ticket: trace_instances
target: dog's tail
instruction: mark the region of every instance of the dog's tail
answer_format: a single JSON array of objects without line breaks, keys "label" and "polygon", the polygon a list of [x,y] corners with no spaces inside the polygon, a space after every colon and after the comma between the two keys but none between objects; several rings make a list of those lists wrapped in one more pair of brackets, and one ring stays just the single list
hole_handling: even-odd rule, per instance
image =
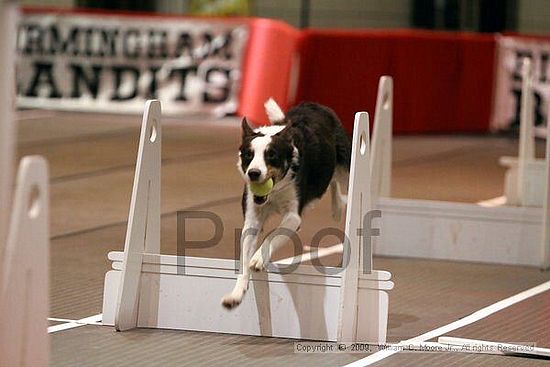
[{"label": "dog's tail", "polygon": [[264,105],[269,121],[273,124],[281,122],[285,119],[285,115],[281,108],[280,107],[273,98],[269,98],[264,104]]}]

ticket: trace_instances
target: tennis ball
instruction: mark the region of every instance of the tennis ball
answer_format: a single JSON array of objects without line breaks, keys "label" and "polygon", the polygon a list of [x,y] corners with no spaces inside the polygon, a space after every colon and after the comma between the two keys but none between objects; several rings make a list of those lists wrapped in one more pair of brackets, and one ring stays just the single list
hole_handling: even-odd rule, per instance
[{"label": "tennis ball", "polygon": [[269,179],[263,183],[259,183],[253,182],[250,183],[250,189],[254,195],[261,197],[265,197],[266,196],[272,191],[274,183],[272,178]]}]

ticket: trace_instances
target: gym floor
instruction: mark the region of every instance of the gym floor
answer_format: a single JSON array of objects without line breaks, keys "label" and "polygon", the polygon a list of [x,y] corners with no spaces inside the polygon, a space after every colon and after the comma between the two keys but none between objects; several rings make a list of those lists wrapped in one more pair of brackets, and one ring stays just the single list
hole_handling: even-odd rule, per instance
[{"label": "gym floor", "polygon": [[[109,251],[123,249],[141,118],[136,116],[55,112],[36,110],[18,111],[19,130],[18,155],[39,154],[45,156],[50,163],[51,205],[51,263],[50,317],[77,321],[101,313],[104,274],[111,268],[106,256]],[[58,366],[199,366],[234,365],[339,366],[362,358],[367,354],[295,354],[292,340],[178,331],[141,329],[118,333],[111,327],[87,325],[51,333],[51,366]],[[240,203],[242,183],[235,166],[240,134],[238,121],[234,118],[218,120],[198,116],[183,118],[163,118],[162,211],[162,253],[176,253],[176,211],[187,209],[209,210],[222,217],[226,233],[217,247],[188,250],[189,255],[234,259],[233,229],[242,226]],[[376,257],[375,268],[392,272],[395,286],[390,295],[388,342],[396,342],[411,338],[459,319],[486,306],[549,280],[550,274],[533,268],[444,261]],[[504,171],[498,164],[499,156],[517,154],[517,139],[491,136],[399,136],[394,139],[392,197],[477,202],[502,195]],[[451,333],[460,337],[508,342],[530,342],[542,347],[550,347],[550,292],[546,292]],[[422,365],[426,366],[461,365],[533,366],[546,363],[542,360],[470,354],[408,353],[401,352],[376,363],[380,366]],[[323,199],[307,214],[300,235],[306,243],[320,226],[340,226],[331,219],[328,199]],[[211,232],[211,224],[198,222],[189,234],[195,239],[207,239]],[[291,255],[290,245],[279,257]],[[542,154],[544,144],[538,143],[537,150]],[[59,321],[50,321],[51,326],[64,324]]]}]

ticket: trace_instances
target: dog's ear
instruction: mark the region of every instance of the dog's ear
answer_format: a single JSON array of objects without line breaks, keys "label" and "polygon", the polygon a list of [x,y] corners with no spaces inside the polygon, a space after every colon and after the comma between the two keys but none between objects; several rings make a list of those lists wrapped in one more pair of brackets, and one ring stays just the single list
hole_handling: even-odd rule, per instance
[{"label": "dog's ear", "polygon": [[242,137],[243,139],[253,134],[254,132],[248,123],[246,117],[243,117],[241,124],[242,128]]}]

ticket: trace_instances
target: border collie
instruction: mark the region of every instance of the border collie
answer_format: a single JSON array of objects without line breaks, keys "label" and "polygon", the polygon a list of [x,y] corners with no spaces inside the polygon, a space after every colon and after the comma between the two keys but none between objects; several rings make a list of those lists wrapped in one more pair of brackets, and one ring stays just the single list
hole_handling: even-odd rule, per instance
[{"label": "border collie", "polygon": [[[351,142],[336,114],[330,108],[314,103],[303,103],[291,109],[286,116],[274,100],[270,98],[265,104],[266,112],[272,125],[252,129],[244,118],[242,122],[242,137],[237,166],[245,182],[242,203],[244,222],[241,238],[241,262],[244,271],[238,277],[233,291],[222,298],[222,305],[230,310],[240,304],[248,287],[250,272],[263,270],[271,255],[289,240],[285,233],[295,233],[301,225],[303,209],[321,197],[331,185],[332,203],[332,214],[335,220],[340,220],[346,198],[341,192],[341,185],[346,185],[349,173],[351,150]],[[267,236],[256,252],[258,237],[267,218],[275,213],[282,214],[282,220],[278,228],[272,234]],[[260,197],[253,194],[249,186],[250,182],[262,183],[271,178],[274,183],[272,191],[266,196]]]}]

